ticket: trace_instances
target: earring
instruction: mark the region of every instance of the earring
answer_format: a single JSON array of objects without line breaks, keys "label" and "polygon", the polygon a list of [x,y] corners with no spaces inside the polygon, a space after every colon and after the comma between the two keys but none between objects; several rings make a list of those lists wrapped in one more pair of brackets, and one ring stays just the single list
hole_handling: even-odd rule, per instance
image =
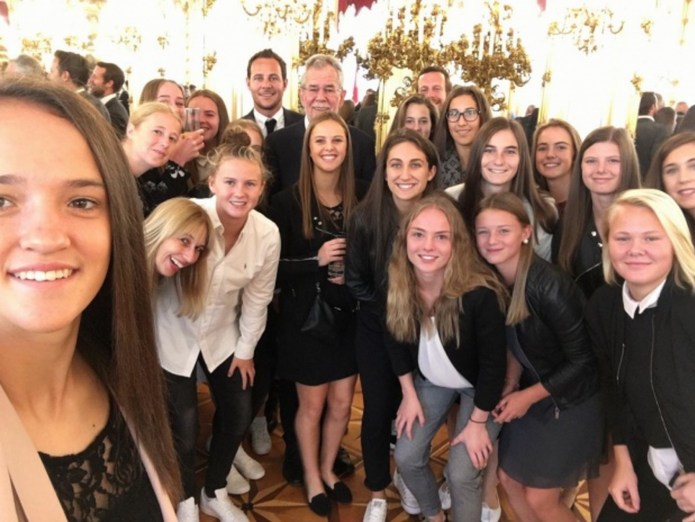
[{"label": "earring", "polygon": [[523,240],[523,244],[528,244],[529,242],[528,238]]}]

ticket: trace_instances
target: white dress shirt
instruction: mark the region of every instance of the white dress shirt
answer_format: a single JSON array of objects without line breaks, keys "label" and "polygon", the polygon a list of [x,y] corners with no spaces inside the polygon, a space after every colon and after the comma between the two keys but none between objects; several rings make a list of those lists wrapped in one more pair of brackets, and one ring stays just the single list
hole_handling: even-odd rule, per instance
[{"label": "white dress shirt", "polygon": [[251,211],[237,241],[225,256],[224,228],[216,212],[216,196],[208,199],[192,199],[206,210],[213,224],[213,228],[207,264],[207,289],[204,308],[200,316],[195,320],[177,315],[180,304],[175,285],[175,278],[167,278],[161,282],[156,301],[155,324],[158,350],[161,366],[170,373],[182,376],[190,376],[201,353],[209,370],[213,371],[232,354],[241,359],[253,359],[255,347],[266,325],[267,306],[272,299],[275,285],[280,252],[280,237],[277,225],[256,211]]},{"label": "white dress shirt", "polygon": [[261,128],[264,137],[267,137],[267,129],[265,124],[268,119],[275,119],[276,123],[274,130],[275,131],[282,129],[285,125],[284,118],[284,112],[282,106],[275,114],[270,117],[265,116],[258,111],[254,109],[253,114],[256,122]]}]

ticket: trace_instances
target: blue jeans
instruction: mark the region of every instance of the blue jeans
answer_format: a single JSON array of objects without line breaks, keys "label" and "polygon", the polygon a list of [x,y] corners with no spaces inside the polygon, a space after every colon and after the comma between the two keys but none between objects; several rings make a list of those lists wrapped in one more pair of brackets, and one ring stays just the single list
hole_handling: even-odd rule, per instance
[{"label": "blue jeans", "polygon": [[[460,433],[466,425],[474,407],[474,389],[450,389],[434,385],[420,376],[414,375],[414,385],[426,420],[422,426],[416,421],[412,430],[412,440],[404,434],[398,439],[394,456],[399,471],[407,485],[419,503],[423,516],[433,516],[442,510],[435,478],[429,464],[432,440],[445,421],[456,398],[460,396],[460,405],[456,426],[456,435]],[[474,467],[464,443],[450,447],[446,475],[450,488],[452,500],[452,516],[454,522],[480,522],[482,507],[482,471]],[[495,441],[501,428],[490,416],[486,426],[491,441]]]}]

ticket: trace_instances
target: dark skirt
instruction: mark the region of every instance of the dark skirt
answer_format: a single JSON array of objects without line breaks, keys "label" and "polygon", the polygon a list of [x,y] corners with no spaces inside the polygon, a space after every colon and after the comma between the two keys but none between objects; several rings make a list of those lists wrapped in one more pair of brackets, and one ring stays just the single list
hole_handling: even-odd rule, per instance
[{"label": "dark skirt", "polygon": [[556,419],[556,407],[550,396],[532,405],[524,416],[505,425],[500,435],[499,448],[499,466],[507,475],[527,487],[543,489],[562,487],[573,487],[581,480],[597,476],[603,442],[603,432],[599,393],[582,403],[560,412]]}]

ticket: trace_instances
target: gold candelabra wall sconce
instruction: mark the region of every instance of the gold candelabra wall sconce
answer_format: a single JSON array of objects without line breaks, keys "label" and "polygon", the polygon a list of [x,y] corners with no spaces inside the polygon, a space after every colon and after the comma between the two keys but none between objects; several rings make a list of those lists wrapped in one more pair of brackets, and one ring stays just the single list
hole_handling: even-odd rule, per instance
[{"label": "gold candelabra wall sconce", "polygon": [[[555,21],[550,24],[548,31],[548,36],[571,36],[573,43],[579,51],[588,55],[597,51],[602,44],[601,39],[609,34],[616,35],[622,31],[625,25],[624,21],[615,20],[613,11],[607,8],[593,10],[584,5],[583,7],[567,9],[564,19],[560,22]],[[647,35],[651,29],[651,25],[641,24]]]},{"label": "gold candelabra wall sconce", "polygon": [[203,57],[203,75],[206,80],[209,74],[215,66],[217,62],[217,52],[216,51],[208,54]]}]

